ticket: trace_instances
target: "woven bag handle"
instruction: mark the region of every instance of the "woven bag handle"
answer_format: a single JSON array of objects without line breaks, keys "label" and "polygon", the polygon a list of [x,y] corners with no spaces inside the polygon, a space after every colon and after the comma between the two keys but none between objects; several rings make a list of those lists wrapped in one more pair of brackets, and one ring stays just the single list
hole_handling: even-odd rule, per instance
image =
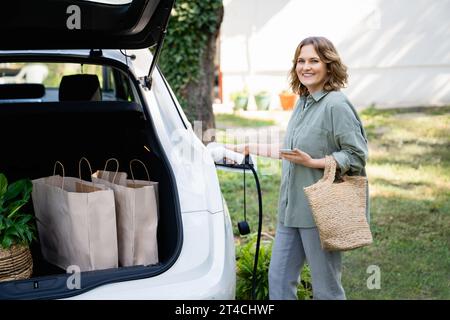
[{"label": "woven bag handle", "polygon": [[332,156],[326,156],[325,159],[325,168],[324,172],[323,181],[327,183],[327,184],[331,184],[334,182],[336,171],[336,162]]}]

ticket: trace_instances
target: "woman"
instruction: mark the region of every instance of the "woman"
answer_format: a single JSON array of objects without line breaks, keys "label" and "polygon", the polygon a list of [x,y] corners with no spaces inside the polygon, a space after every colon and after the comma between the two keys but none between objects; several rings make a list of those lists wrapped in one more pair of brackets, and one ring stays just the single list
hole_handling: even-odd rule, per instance
[{"label": "woman", "polygon": [[[301,268],[306,261],[310,266],[314,299],[346,299],[345,293],[341,283],[341,253],[321,250],[319,234],[303,189],[322,178],[326,155],[332,155],[337,164],[338,174],[365,175],[364,169],[368,155],[367,140],[361,121],[352,105],[340,89],[344,87],[347,81],[347,69],[341,60],[333,44],[325,37],[311,37],[303,40],[296,49],[290,76],[290,85],[293,92],[299,94],[300,98],[288,124],[283,148],[294,149],[290,153],[282,151],[276,154],[273,150],[279,150],[279,146],[255,144],[226,146],[238,152],[251,153],[263,156],[283,158],[278,214],[278,222],[269,271],[269,295],[271,299],[295,299]],[[367,204],[367,217],[369,212]]]}]

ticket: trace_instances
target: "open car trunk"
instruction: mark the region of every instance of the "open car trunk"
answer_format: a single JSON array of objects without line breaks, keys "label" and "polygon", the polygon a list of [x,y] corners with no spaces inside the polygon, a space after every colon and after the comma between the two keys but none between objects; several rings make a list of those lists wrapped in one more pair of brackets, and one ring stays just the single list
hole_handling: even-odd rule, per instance
[{"label": "open car trunk", "polygon": [[[160,147],[151,124],[141,105],[135,102],[119,101],[75,101],[68,102],[14,103],[0,104],[0,134],[3,138],[0,162],[0,170],[12,181],[23,178],[35,179],[52,175],[54,162],[58,160],[64,164],[66,176],[78,177],[78,162],[81,157],[85,157],[89,160],[94,171],[103,168],[106,160],[113,157],[119,160],[121,171],[129,172],[128,165],[130,160],[135,158],[143,161],[149,169],[151,180],[159,182],[159,215],[157,239],[158,243],[159,263],[155,265],[126,267],[81,273],[81,289],[71,290],[67,288],[67,279],[71,274],[49,263],[43,259],[38,241],[33,242],[31,246],[34,266],[32,279],[0,282],[0,299],[9,298],[59,298],[78,294],[97,286],[111,282],[131,280],[153,276],[163,272],[173,264],[178,256],[182,238],[179,203],[172,172]],[[135,179],[147,180],[145,172],[136,165]],[[32,212],[33,207],[30,201],[26,212]],[[85,172],[84,179],[89,179],[89,173]]]},{"label": "open car trunk", "polygon": [[[129,172],[129,160],[136,159],[143,161],[149,169],[151,180],[159,182],[159,215],[157,236],[159,264],[147,266],[122,267],[81,273],[81,289],[70,290],[67,285],[69,274],[44,260],[38,242],[33,242],[31,246],[34,266],[32,279],[0,282],[0,298],[60,298],[79,294],[106,283],[139,279],[157,275],[168,269],[175,261],[180,253],[182,240],[181,217],[175,182],[171,167],[159,142],[145,105],[145,101],[142,96],[134,100],[122,99],[115,101],[57,101],[0,103],[0,134],[2,138],[0,158],[0,170],[11,182],[23,178],[35,179],[52,175],[55,161],[64,163],[66,176],[78,177],[78,162],[81,157],[86,157],[94,170],[103,169],[106,159],[115,158],[121,163],[119,170]],[[0,11],[0,50],[83,49],[123,49],[157,47],[146,82],[151,83],[150,79],[160,51],[174,0],[131,0],[116,5],[114,1],[54,0],[31,1],[20,0],[4,2]],[[89,62],[103,63],[101,50],[93,50]],[[145,172],[137,166],[134,178],[147,180]],[[18,58],[17,53],[3,54],[3,60]],[[29,86],[31,96],[40,94]],[[30,202],[26,210],[31,213],[34,207]],[[56,51],[47,61],[59,56]],[[130,81],[136,86],[137,78]],[[82,178],[89,179],[89,172]],[[130,70],[122,70],[125,75]]]}]

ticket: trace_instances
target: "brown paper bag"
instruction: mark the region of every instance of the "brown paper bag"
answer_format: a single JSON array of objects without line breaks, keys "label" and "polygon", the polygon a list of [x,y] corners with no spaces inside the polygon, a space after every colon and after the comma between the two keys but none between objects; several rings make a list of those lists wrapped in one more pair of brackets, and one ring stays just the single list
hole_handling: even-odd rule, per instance
[{"label": "brown paper bag", "polygon": [[[119,260],[120,266],[149,265],[158,263],[157,230],[159,214],[158,211],[158,182],[151,181],[146,166],[139,160],[132,160],[130,163],[130,171],[133,177],[133,180],[126,180],[126,172],[118,172],[118,163],[116,159],[109,159],[107,162],[103,171],[98,171],[92,176],[92,180],[97,184],[102,184],[114,190],[116,209]],[[148,181],[142,180],[134,180],[134,177],[131,165],[136,161],[141,163],[144,167],[147,173]],[[117,164],[117,170],[112,172],[106,171],[106,166],[109,160],[115,160]],[[121,178],[125,174],[125,179]]]},{"label": "brown paper bag", "polygon": [[[104,169],[96,171],[93,175],[93,177],[100,179],[107,180],[108,182],[116,184],[126,186],[127,174],[126,172],[120,172],[118,171],[119,167],[119,163],[117,159],[113,158],[111,158],[106,161]],[[108,171],[107,168],[110,161],[114,161],[116,164],[116,170],[114,171]]]},{"label": "brown paper bag", "polygon": [[[113,268],[118,266],[117,236],[114,195],[113,190],[103,185],[91,183],[78,178],[59,176],[54,172],[53,176],[32,180],[33,186],[32,196],[34,209],[36,217],[42,253],[47,261],[64,269],[71,265],[78,265],[82,271],[86,271]],[[63,165],[59,162],[55,164]]]}]

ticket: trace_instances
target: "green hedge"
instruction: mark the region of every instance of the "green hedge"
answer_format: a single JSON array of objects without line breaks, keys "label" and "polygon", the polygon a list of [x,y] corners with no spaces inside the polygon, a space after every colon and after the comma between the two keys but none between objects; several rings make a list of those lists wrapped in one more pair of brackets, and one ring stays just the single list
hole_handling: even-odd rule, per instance
[{"label": "green hedge", "polygon": [[217,19],[217,13],[222,4],[222,0],[204,0],[200,1],[184,0],[177,0],[174,7],[169,23],[168,30],[159,61],[159,66],[170,84],[188,117],[192,122],[193,116],[190,112],[182,93],[183,88],[191,81],[197,81],[202,75],[202,71],[200,68],[200,61],[206,47],[209,35],[216,33]]}]

